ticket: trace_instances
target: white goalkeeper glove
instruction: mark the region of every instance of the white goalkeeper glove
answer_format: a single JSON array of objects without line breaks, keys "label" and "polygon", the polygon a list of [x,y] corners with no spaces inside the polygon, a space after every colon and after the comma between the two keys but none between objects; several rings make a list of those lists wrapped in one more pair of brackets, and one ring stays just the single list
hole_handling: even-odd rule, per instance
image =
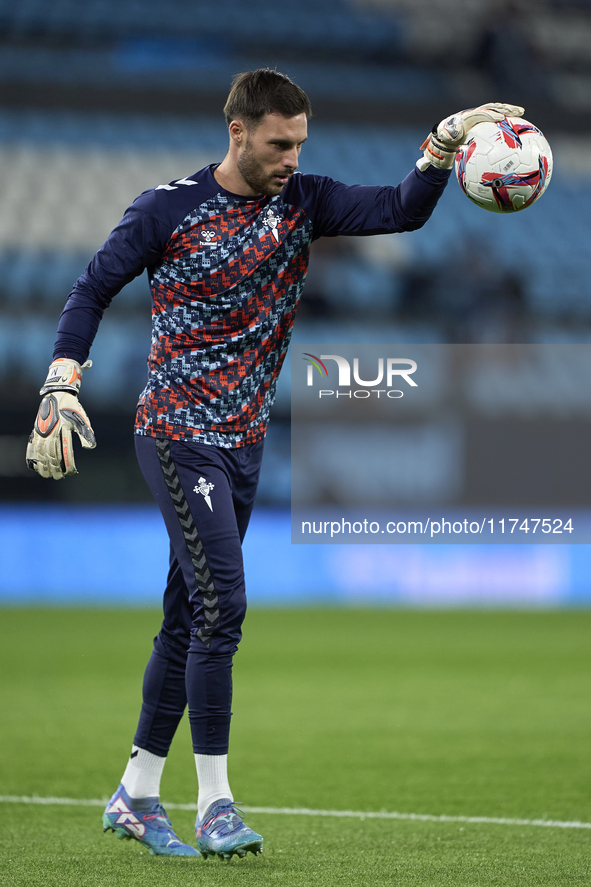
[{"label": "white goalkeeper glove", "polygon": [[77,432],[83,448],[94,448],[96,444],[95,436],[86,413],[78,401],[78,393],[80,388],[82,371],[92,365],[90,360],[81,366],[77,361],[65,358],[55,360],[50,366],[47,378],[39,393],[43,396],[26,451],[26,460],[29,468],[36,471],[44,478],[60,479],[77,473],[72,442],[72,431]]},{"label": "white goalkeeper glove", "polygon": [[525,111],[522,107],[504,103],[487,103],[475,108],[464,110],[445,119],[439,123],[421,146],[424,153],[416,164],[420,171],[424,171],[431,165],[444,169],[450,169],[453,165],[458,147],[465,143],[470,130],[477,124],[483,122],[498,122],[507,117],[521,117]]}]

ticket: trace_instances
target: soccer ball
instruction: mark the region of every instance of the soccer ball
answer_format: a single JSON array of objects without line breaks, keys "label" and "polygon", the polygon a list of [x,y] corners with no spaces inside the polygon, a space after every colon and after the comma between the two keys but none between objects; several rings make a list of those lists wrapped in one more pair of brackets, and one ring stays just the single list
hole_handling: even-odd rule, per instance
[{"label": "soccer ball", "polygon": [[457,150],[455,168],[458,181],[462,189],[469,199],[482,208],[497,213],[510,213],[522,210],[532,205],[545,191],[550,181],[553,167],[552,153],[549,144],[540,130],[532,124],[520,118],[505,118],[497,123],[481,122],[470,130],[469,140]]}]

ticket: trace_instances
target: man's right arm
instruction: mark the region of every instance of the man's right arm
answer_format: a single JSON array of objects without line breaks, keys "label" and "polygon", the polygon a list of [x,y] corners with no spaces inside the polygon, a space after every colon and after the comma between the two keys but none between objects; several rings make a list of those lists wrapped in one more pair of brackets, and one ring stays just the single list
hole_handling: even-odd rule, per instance
[{"label": "man's right arm", "polygon": [[74,359],[81,364],[86,360],[104,312],[114,297],[129,282],[158,261],[166,245],[168,233],[160,220],[134,204],[126,212],[122,220],[93,258],[87,268],[77,281],[68,299],[60,317],[57,336],[53,355],[54,359],[67,357]]},{"label": "man's right arm", "polygon": [[146,268],[156,263],[164,250],[167,238],[166,226],[154,216],[135,204],[127,212],[76,283],[61,314],[54,351],[54,359],[40,393],[43,397],[27,447],[26,457],[27,465],[43,477],[59,479],[76,473],[71,433],[77,433],[84,448],[95,448],[95,437],[87,415],[78,400],[82,370],[92,364],[87,358],[105,308],[123,287]]}]

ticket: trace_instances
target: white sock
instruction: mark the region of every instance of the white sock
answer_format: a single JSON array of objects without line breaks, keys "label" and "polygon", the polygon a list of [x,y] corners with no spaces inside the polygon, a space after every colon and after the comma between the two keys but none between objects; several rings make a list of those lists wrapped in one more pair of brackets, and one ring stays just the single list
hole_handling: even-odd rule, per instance
[{"label": "white sock", "polygon": [[215,801],[222,798],[234,799],[228,782],[227,769],[227,755],[213,755],[195,754],[195,758],[199,788],[198,799],[198,818],[202,819],[208,807]]},{"label": "white sock", "polygon": [[130,797],[138,799],[152,797],[158,798],[160,794],[160,782],[166,758],[155,755],[134,745],[125,771],[121,780],[123,786]]}]

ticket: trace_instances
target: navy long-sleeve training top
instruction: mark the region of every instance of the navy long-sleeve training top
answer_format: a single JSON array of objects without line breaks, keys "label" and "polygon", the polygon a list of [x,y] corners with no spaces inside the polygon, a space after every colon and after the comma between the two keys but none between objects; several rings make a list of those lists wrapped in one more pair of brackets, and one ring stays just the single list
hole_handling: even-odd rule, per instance
[{"label": "navy long-sleeve training top", "polygon": [[68,357],[85,362],[104,310],[124,285],[147,269],[152,296],[152,342],[148,362],[148,381],[137,406],[136,429],[137,434],[174,439],[194,439],[213,445],[233,448],[256,442],[264,436],[281,366],[285,357],[308,266],[311,241],[323,236],[377,234],[417,230],[428,220],[447,183],[449,172],[429,167],[424,173],[414,168],[398,187],[348,186],[326,177],[295,173],[279,196],[244,197],[227,192],[216,183],[212,164],[189,177],[146,191],[134,202],[78,280],[61,315],[53,358]]}]

